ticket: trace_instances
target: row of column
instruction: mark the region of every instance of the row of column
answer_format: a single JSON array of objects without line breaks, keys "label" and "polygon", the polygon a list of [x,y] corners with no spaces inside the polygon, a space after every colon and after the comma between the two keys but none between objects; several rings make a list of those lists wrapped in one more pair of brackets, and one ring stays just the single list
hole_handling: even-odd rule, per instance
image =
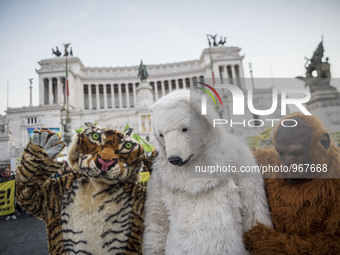
[{"label": "row of column", "polygon": [[[85,109],[97,109],[120,108],[128,108],[136,106],[136,89],[139,83],[125,83],[121,84],[92,84],[90,85],[84,84],[84,103]],[[204,81],[203,75],[198,77],[194,77],[177,79],[154,81],[150,82],[154,92],[154,100],[157,101],[160,97],[165,95],[174,90],[191,88],[197,85],[197,80]],[[62,77],[51,77],[43,79],[44,88],[43,93],[43,104],[48,105],[56,104],[60,105],[64,103],[65,93],[66,93],[64,83],[66,78]],[[218,66],[220,78],[222,83],[227,83],[236,85],[241,87],[241,71],[238,65],[222,65]],[[93,102],[93,94],[95,94],[95,102]],[[108,100],[112,101],[109,108]],[[99,91],[99,89],[101,85],[104,88]],[[108,94],[108,85],[111,88]],[[85,92],[87,86],[87,97]],[[95,93],[92,93],[93,89],[94,88]],[[102,93],[102,99],[100,96]]]},{"label": "row of column", "polygon": [[43,87],[43,102],[40,102],[46,105],[50,105],[57,104],[59,105],[63,104],[63,100],[65,95],[64,82],[65,77],[60,76],[62,77],[56,77],[44,78],[43,81],[44,86]]},{"label": "row of column", "polygon": [[128,108],[136,106],[136,89],[139,83],[128,83],[124,84],[93,84],[89,85],[84,83],[84,109],[97,109],[120,108]]},{"label": "row of column", "polygon": [[[84,109],[98,109],[121,108],[127,108],[136,107],[137,104],[136,99],[137,98],[136,93],[137,87],[139,83],[126,83],[121,84],[84,84],[83,94],[84,98]],[[195,77],[169,80],[155,81],[150,82],[151,87],[153,88],[154,94],[154,100],[157,101],[160,97],[165,95],[169,93],[174,90],[183,89],[188,89],[193,87],[197,85],[197,80],[203,81],[204,77],[200,76],[201,77]]]},{"label": "row of column", "polygon": [[152,87],[154,92],[154,98],[156,102],[160,97],[161,97],[173,91],[173,90],[184,89],[191,89],[197,86],[197,81],[199,80],[203,82],[204,80],[204,76],[198,76],[200,77],[183,78],[179,79],[165,80],[149,82]]},{"label": "row of column", "polygon": [[221,83],[227,83],[231,84],[236,85],[239,87],[241,87],[241,81],[240,77],[243,76],[239,73],[241,72],[240,67],[239,65],[220,65],[219,67],[218,65],[219,74],[220,80],[221,78]]}]

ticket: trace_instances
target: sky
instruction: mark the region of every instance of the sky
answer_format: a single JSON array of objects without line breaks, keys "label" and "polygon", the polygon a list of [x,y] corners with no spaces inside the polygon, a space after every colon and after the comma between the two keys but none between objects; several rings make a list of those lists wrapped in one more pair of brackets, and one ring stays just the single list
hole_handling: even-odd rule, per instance
[{"label": "sky", "polygon": [[[332,77],[340,78],[340,0],[330,0],[270,1],[264,0],[250,1],[220,0],[199,1],[187,0],[157,1],[79,0],[68,1],[34,0],[28,1],[10,0],[0,0],[0,114],[4,114],[7,107],[29,106],[29,78],[33,78],[33,105],[38,105],[38,76],[35,70],[40,68],[38,61],[52,57],[52,48],[58,47],[61,52],[65,43],[71,43],[74,56],[79,57],[85,66],[126,66],[139,65],[141,58],[145,64],[158,64],[198,59],[204,48],[208,47],[206,34],[216,34],[227,37],[227,46],[237,46],[241,48],[241,54],[245,56],[243,62],[245,77],[250,77],[249,63],[252,63],[253,74],[255,78],[291,78],[305,74],[305,57],[311,58],[323,35],[325,49],[324,56],[329,57]],[[7,98],[7,86],[9,90]]]}]

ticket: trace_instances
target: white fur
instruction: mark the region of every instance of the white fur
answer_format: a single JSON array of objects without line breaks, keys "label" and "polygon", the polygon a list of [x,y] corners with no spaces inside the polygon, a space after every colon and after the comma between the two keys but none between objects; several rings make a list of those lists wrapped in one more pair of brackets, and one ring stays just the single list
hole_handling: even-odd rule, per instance
[{"label": "white fur", "polygon": [[[231,173],[201,174],[200,178],[193,178],[190,165],[217,165],[233,165],[238,168],[242,165],[256,165],[255,161],[248,147],[221,127],[211,128],[212,119],[219,117],[212,107],[208,107],[208,115],[201,116],[200,111],[200,98],[193,93],[190,106],[190,91],[180,90],[171,93],[161,99],[152,106],[152,121],[155,144],[159,154],[154,165],[154,170],[148,185],[146,205],[144,243],[144,254],[247,254],[242,241],[243,233],[248,230],[258,221],[271,226],[271,220],[265,196],[262,177],[257,174],[249,178]],[[192,154],[193,155],[189,163],[180,167],[172,165],[167,159],[171,156],[179,156],[184,160]],[[182,132],[183,128],[187,128],[188,132]],[[193,112],[190,116],[190,108]],[[192,152],[189,148],[195,148]]]}]

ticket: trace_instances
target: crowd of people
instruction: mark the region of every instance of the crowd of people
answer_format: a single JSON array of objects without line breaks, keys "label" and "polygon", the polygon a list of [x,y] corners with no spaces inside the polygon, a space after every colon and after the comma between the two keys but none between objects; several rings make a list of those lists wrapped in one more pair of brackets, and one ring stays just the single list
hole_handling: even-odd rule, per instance
[{"label": "crowd of people", "polygon": [[[13,180],[15,179],[15,175],[14,172],[11,171],[9,167],[6,167],[4,171],[0,174],[0,183],[2,183]],[[21,214],[22,210],[18,204],[16,204],[16,212],[6,216],[6,220],[8,220],[13,219],[13,220],[17,219],[16,214],[19,215]]]},{"label": "crowd of people", "polygon": [[10,170],[7,166],[4,171],[1,173],[0,178],[0,183],[5,182],[12,180],[16,179],[15,178],[15,174],[12,172]]},{"label": "crowd of people", "polygon": [[[16,174],[16,172],[10,170],[10,167],[6,167],[0,174],[0,184],[9,181],[15,180]],[[66,160],[65,159],[62,163],[62,168],[60,169],[49,178],[57,178],[61,177],[61,176],[69,173],[72,171],[71,168]],[[29,213],[24,211],[16,201],[15,202],[15,212],[6,216],[5,220],[15,220],[23,214],[25,213],[25,214],[29,215]]]}]

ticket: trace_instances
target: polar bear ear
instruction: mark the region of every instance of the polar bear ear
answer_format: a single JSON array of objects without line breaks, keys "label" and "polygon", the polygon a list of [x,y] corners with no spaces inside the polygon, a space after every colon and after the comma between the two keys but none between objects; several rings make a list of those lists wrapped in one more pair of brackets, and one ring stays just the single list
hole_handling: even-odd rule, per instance
[{"label": "polar bear ear", "polygon": [[131,137],[132,133],[133,133],[133,129],[131,128],[127,128],[124,133],[125,136],[127,137]]}]

